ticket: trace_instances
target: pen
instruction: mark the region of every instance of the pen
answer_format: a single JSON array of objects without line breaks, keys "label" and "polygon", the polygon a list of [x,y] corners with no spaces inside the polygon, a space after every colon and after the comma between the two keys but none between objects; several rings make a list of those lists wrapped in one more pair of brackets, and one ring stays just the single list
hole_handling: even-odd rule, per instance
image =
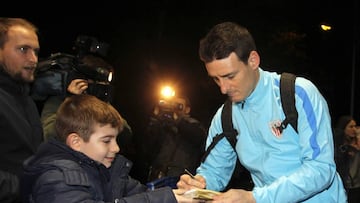
[{"label": "pen", "polygon": [[185,168],[185,172],[192,178],[195,179],[195,176],[189,171]]}]

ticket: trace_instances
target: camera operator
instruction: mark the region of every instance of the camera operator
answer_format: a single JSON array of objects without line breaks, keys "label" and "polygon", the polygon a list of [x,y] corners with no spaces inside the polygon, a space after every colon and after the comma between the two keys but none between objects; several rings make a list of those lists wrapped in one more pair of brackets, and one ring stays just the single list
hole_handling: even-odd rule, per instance
[{"label": "camera operator", "polygon": [[[55,136],[55,132],[53,127],[55,119],[55,114],[59,106],[66,97],[73,94],[91,94],[106,102],[111,102],[112,90],[112,85],[108,82],[100,82],[93,79],[88,78],[84,75],[76,72],[68,72],[65,84],[66,89],[60,91],[59,95],[48,95],[44,103],[41,113],[41,120],[43,125],[44,131],[44,139],[47,140],[51,137]],[[107,67],[110,71],[111,67],[103,59],[97,56],[91,55],[87,55],[79,59],[82,67],[83,65],[83,69],[87,68],[96,67]],[[41,82],[35,80],[35,85],[39,85]],[[44,79],[40,74],[39,79],[40,80]],[[47,85],[43,85],[41,86],[50,87]]]},{"label": "camera operator", "polygon": [[[195,173],[196,168],[199,164],[204,151],[204,147],[206,136],[206,130],[199,121],[191,117],[190,114],[191,107],[188,99],[180,98],[174,98],[166,100],[160,100],[159,102],[155,107],[152,115],[145,131],[145,136],[143,140],[143,151],[148,168],[148,182],[165,177],[174,177],[175,184],[181,174],[183,174],[185,169]],[[174,187],[174,185],[168,185]]]},{"label": "camera operator", "polygon": [[[113,94],[113,86],[111,82],[114,70],[112,66],[103,59],[106,55],[108,46],[103,43],[99,43],[95,38],[84,36],[79,36],[76,41],[74,49],[77,51],[76,56],[62,53],[53,54],[46,60],[41,61],[38,68],[37,77],[32,86],[32,95],[34,99],[43,102],[41,110],[41,120],[43,127],[45,141],[55,136],[55,130],[54,128],[57,109],[67,96],[75,94],[91,94],[104,101],[111,103]],[[117,137],[117,141],[121,149],[120,153],[131,159],[135,152],[132,139],[132,131],[126,120],[124,120],[124,129],[121,134]]]}]

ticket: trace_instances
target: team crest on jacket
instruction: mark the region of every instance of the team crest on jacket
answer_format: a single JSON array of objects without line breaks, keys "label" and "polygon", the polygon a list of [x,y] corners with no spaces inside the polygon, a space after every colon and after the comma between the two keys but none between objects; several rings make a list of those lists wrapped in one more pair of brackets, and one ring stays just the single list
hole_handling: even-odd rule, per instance
[{"label": "team crest on jacket", "polygon": [[282,131],[280,130],[281,128],[281,123],[283,123],[279,120],[274,120],[276,121],[270,121],[269,126],[272,133],[275,137],[280,138],[281,138],[282,134]]}]

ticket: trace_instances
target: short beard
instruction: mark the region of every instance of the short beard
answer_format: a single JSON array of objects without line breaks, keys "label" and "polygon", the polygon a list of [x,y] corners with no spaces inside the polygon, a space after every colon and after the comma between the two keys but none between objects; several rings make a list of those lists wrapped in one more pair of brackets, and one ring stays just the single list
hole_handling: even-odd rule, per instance
[{"label": "short beard", "polygon": [[33,75],[32,79],[28,80],[23,78],[21,74],[21,72],[17,73],[16,72],[14,76],[13,74],[13,79],[19,83],[25,83],[23,84],[28,83],[32,83],[34,81],[34,77]]}]

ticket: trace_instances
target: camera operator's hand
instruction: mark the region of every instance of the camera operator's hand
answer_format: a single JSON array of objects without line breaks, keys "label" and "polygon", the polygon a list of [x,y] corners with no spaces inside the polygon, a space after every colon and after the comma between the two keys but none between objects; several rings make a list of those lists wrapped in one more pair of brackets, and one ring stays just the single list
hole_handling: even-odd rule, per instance
[{"label": "camera operator's hand", "polygon": [[71,81],[67,88],[67,91],[72,94],[82,94],[88,87],[88,81],[84,79],[75,79]]}]

